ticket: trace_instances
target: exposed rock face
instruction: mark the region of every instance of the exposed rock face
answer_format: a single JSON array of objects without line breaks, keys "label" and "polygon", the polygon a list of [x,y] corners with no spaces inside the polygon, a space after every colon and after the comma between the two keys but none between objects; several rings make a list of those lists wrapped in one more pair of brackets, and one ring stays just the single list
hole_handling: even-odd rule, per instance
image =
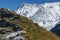
[{"label": "exposed rock face", "polygon": [[12,24],[4,20],[0,20],[0,27],[6,27],[10,25]]},{"label": "exposed rock face", "polygon": [[[9,13],[8,10],[7,9],[2,9],[1,7],[0,12],[0,16],[3,18],[11,18],[15,16],[10,12]],[[6,10],[7,10],[6,12],[5,10]],[[2,10],[3,10],[3,11],[2,12]]]}]

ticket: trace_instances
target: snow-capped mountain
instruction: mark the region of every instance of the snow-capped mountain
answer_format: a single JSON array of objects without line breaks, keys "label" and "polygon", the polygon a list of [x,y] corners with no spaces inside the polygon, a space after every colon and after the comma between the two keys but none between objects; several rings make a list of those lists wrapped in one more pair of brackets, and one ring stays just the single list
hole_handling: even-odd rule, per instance
[{"label": "snow-capped mountain", "polygon": [[60,20],[60,2],[53,2],[55,3],[51,3],[39,4],[41,5],[37,4],[24,4],[19,7],[17,11],[16,9],[16,13],[22,15],[22,16],[26,16],[27,18],[31,19],[35,22],[37,23],[44,28],[48,30],[50,30],[55,27],[55,26]]}]

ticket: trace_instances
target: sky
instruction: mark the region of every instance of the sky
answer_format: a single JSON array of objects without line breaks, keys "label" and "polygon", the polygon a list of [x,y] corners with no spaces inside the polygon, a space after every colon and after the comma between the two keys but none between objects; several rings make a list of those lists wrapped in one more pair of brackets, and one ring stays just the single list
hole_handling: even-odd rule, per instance
[{"label": "sky", "polygon": [[9,8],[11,10],[15,10],[22,4],[26,3],[35,4],[33,3],[38,4],[48,3],[55,2],[60,2],[60,0],[0,0],[0,8]]}]

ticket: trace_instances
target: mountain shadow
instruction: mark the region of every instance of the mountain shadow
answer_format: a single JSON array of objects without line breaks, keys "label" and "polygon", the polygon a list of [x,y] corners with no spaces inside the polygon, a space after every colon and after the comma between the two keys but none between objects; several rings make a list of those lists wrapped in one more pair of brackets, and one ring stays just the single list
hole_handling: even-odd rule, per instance
[{"label": "mountain shadow", "polygon": [[55,27],[50,30],[51,31],[60,37],[60,23],[58,24],[56,24]]}]

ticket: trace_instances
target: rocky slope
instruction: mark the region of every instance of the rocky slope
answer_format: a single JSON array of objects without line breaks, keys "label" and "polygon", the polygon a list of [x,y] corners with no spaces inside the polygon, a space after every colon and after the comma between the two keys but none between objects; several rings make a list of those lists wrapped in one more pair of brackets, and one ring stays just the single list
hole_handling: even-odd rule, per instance
[{"label": "rocky slope", "polygon": [[[8,9],[2,8],[0,9],[0,40],[23,40],[23,37],[21,36],[21,33],[25,33],[25,31],[23,31],[23,28],[17,24],[16,24],[18,22],[18,20],[20,21],[19,17],[17,17],[17,15],[16,15],[14,13],[8,10]],[[15,22],[16,22],[16,23]]]},{"label": "rocky slope", "polygon": [[[35,23],[33,23],[33,21],[31,19],[30,20],[27,18],[23,16],[17,14],[14,11],[10,11],[4,8],[2,8],[0,9],[0,40],[9,40],[10,39],[10,40],[19,40],[20,37],[20,40],[23,40],[24,39],[24,40],[60,40],[60,38],[54,34],[44,29],[41,26],[38,26],[38,24]],[[26,33],[25,35],[22,34]],[[23,32],[26,31],[26,32]],[[22,37],[22,36],[24,36]],[[13,34],[14,34],[14,35]],[[13,36],[12,35],[13,35]],[[23,38],[24,37],[24,38]]]}]

